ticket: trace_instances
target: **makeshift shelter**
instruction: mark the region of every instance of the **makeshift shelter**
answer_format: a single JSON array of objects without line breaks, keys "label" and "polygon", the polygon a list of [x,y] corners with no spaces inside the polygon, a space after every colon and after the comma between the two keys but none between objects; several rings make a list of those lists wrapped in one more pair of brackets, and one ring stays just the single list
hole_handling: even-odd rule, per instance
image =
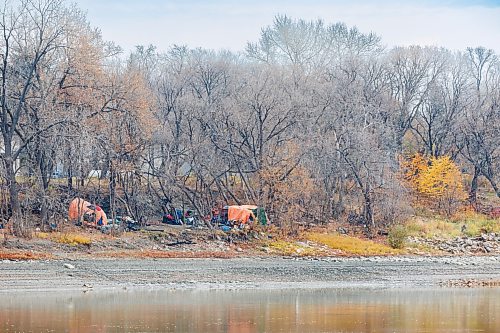
[{"label": "makeshift shelter", "polygon": [[69,220],[74,222],[77,221],[85,220],[85,216],[89,217],[91,216],[94,218],[89,222],[95,226],[107,225],[108,223],[107,217],[105,213],[102,208],[96,205],[92,205],[91,203],[80,198],[76,198],[72,200],[69,206],[68,214]]},{"label": "makeshift shelter", "polygon": [[250,218],[252,221],[256,218],[251,210],[241,206],[228,206],[228,219],[229,221],[233,221],[245,224],[249,222]]},{"label": "makeshift shelter", "polygon": [[252,211],[258,223],[262,225],[268,225],[269,221],[267,215],[264,208],[262,207],[258,207]]},{"label": "makeshift shelter", "polygon": [[256,221],[263,225],[267,225],[267,220],[268,222],[267,216],[264,209],[255,205],[243,205],[239,206],[233,205],[235,206],[227,206],[227,221],[234,221],[245,224],[251,222]]}]

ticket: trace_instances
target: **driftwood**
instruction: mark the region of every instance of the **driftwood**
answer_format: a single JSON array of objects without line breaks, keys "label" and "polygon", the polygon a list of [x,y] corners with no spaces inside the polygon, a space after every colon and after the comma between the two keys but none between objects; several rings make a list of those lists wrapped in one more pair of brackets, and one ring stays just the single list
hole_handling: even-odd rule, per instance
[{"label": "driftwood", "polygon": [[178,240],[178,241],[164,244],[168,246],[185,245],[183,244],[187,245],[194,244],[196,243],[190,240]]}]

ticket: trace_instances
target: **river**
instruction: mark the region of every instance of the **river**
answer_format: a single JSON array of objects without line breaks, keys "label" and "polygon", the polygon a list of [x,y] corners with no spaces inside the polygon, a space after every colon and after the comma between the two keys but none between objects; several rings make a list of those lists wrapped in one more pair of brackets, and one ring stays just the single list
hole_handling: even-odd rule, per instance
[{"label": "river", "polygon": [[457,332],[475,332],[500,333],[500,288],[433,288],[373,288],[236,290],[173,290],[140,288],[136,289],[107,291],[91,290],[87,292],[67,291],[12,293],[0,294],[0,332],[76,332],[80,333],[109,332],[198,332],[202,333],[229,332],[247,333],[254,332],[369,332],[373,333],[404,332],[452,333]]}]

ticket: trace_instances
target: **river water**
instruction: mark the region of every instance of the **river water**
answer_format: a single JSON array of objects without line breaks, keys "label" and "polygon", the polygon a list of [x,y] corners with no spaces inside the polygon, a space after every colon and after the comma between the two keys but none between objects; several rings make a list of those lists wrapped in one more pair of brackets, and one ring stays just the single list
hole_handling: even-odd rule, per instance
[{"label": "river water", "polygon": [[0,332],[183,332],[198,332],[202,333],[221,332],[247,333],[252,332],[411,332],[451,333],[458,332],[481,332],[500,333],[500,288],[457,289],[449,288],[390,289],[354,289],[248,290],[234,291],[212,290],[186,290],[182,291],[156,290],[122,290],[113,292],[95,291],[83,292],[30,293],[0,293]]}]

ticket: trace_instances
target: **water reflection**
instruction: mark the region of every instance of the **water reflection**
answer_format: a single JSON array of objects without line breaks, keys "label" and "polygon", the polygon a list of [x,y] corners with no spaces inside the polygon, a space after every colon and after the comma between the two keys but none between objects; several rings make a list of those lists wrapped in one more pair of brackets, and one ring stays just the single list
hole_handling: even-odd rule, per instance
[{"label": "water reflection", "polygon": [[183,332],[240,332],[374,332],[500,332],[500,289],[490,289],[377,290],[305,290],[261,291],[139,291],[71,293],[19,295],[11,294],[0,294],[0,332]]}]

